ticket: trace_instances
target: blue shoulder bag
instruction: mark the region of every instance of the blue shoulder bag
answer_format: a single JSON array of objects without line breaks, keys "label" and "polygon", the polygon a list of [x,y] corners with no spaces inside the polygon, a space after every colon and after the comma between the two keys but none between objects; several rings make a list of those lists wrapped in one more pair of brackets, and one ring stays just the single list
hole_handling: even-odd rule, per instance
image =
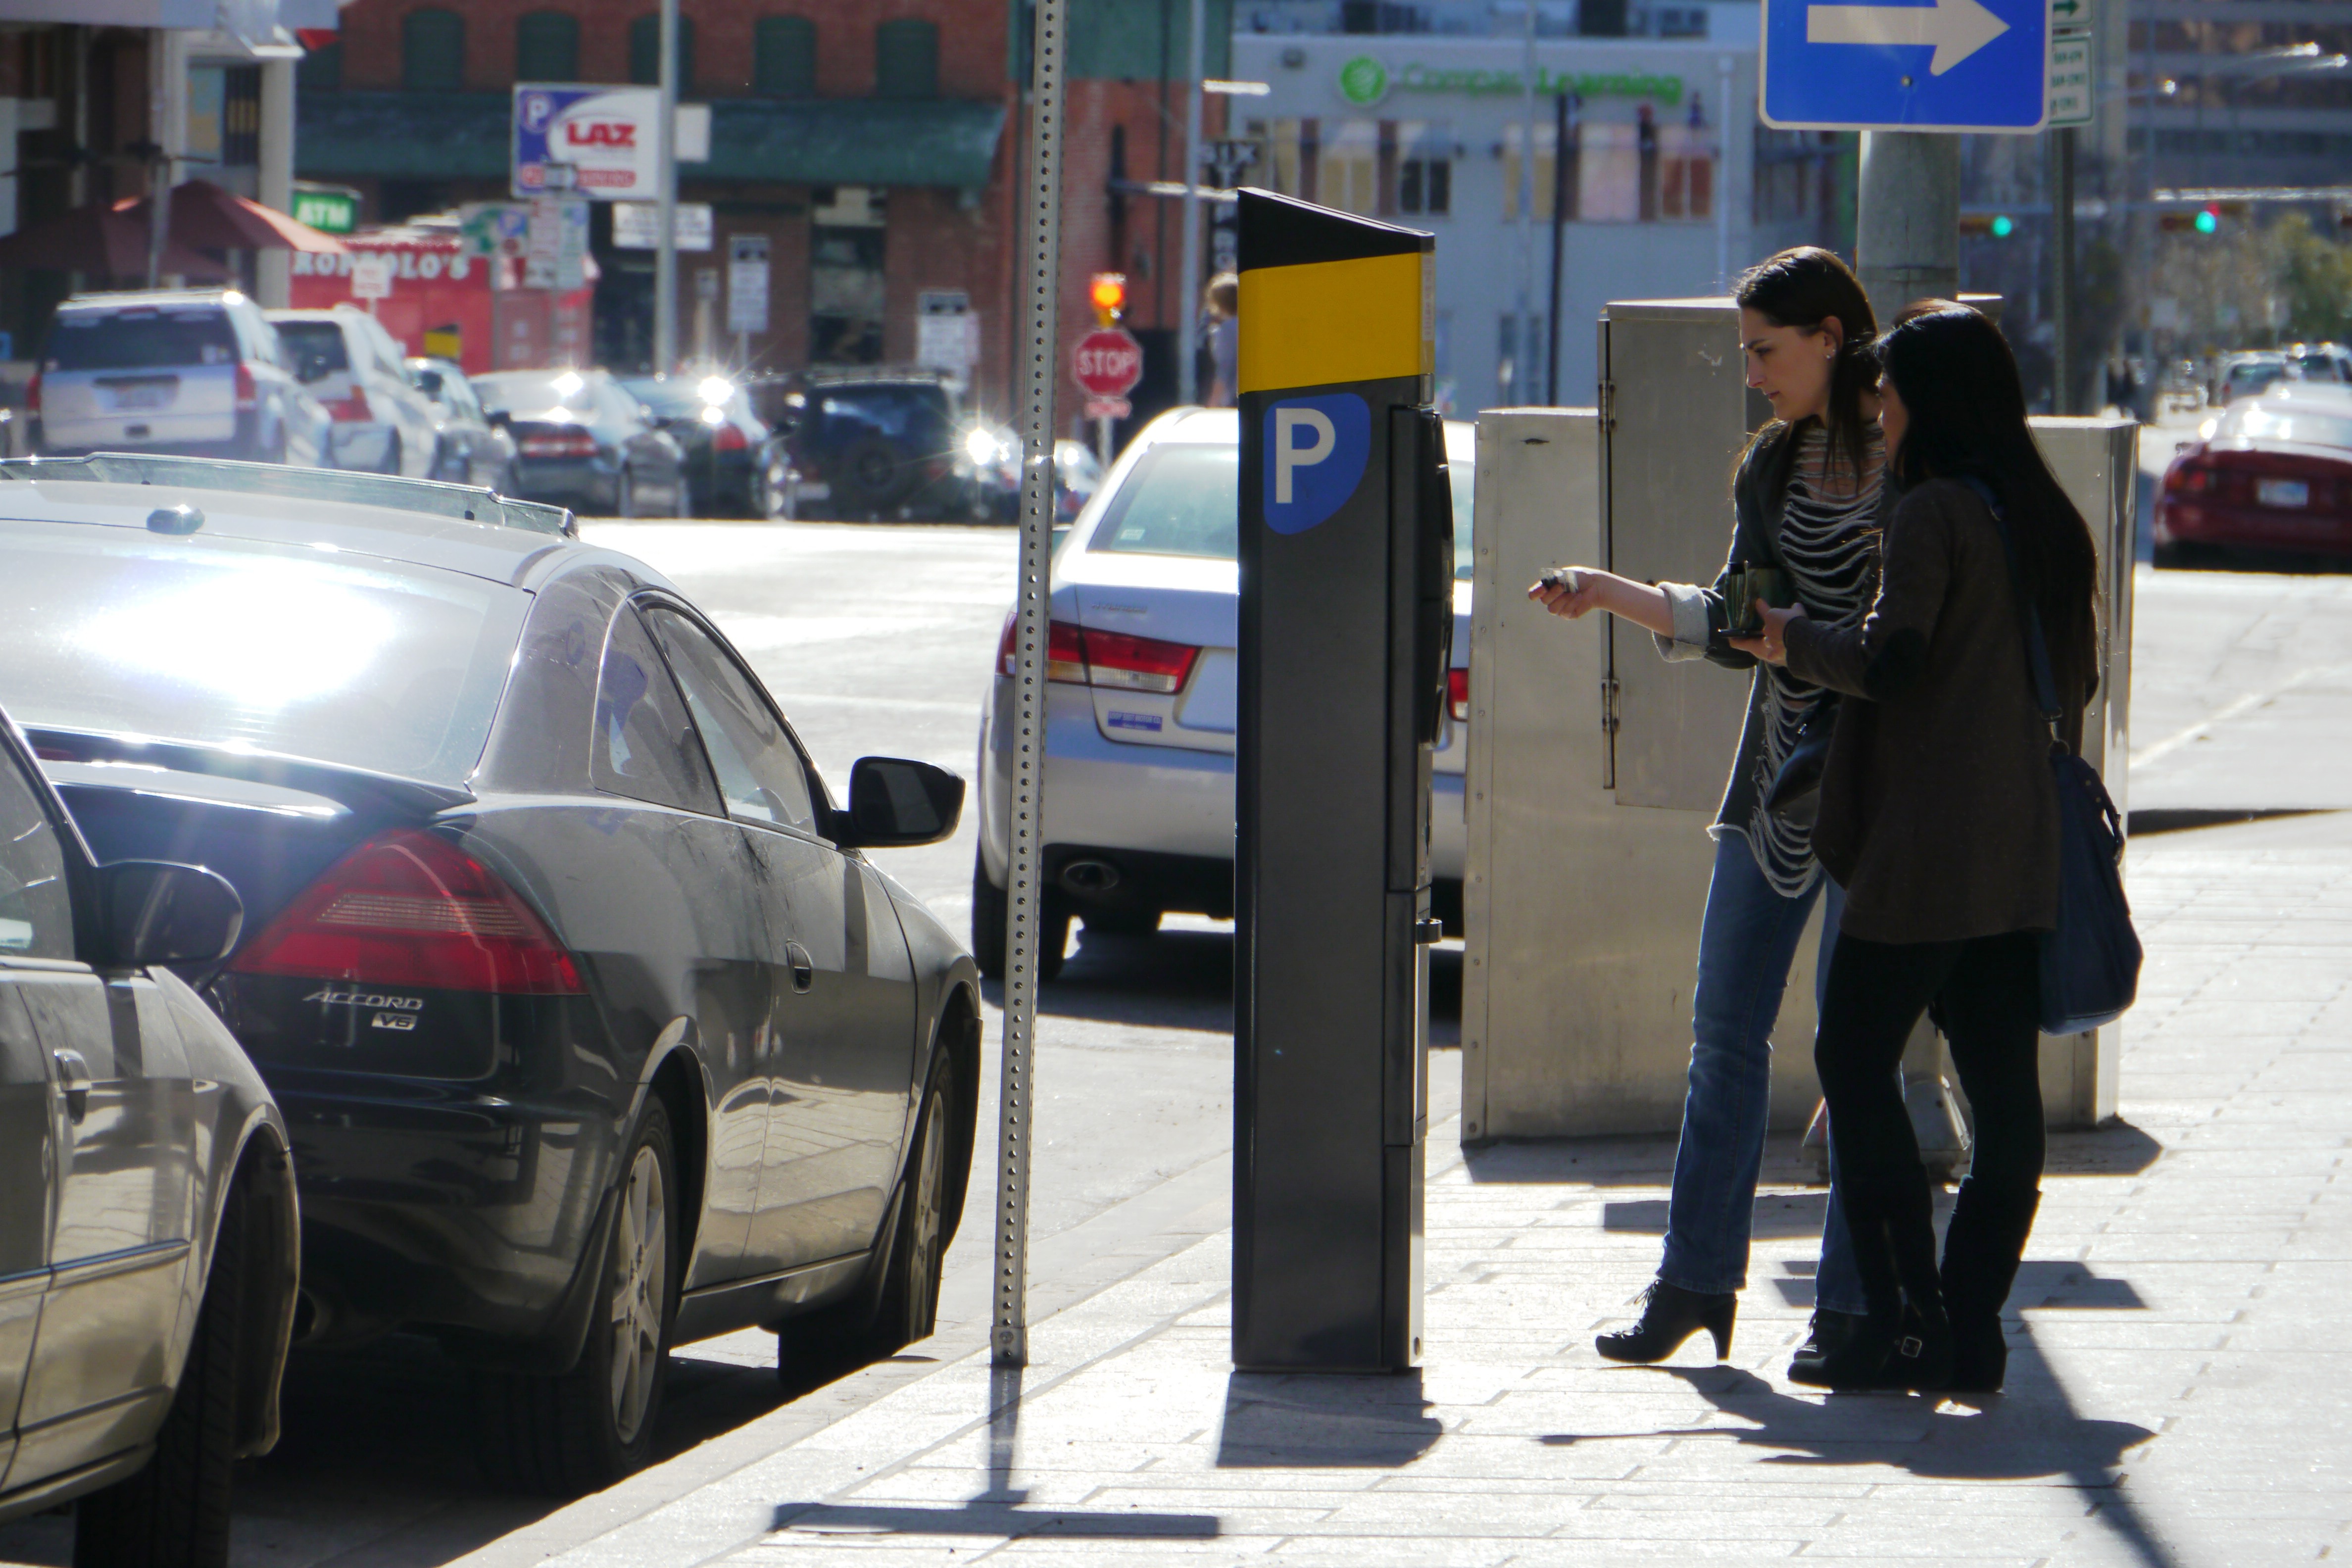
[{"label": "blue shoulder bag", "polygon": [[2006,512],[1988,485],[1972,477],[1964,481],[1985,501],[2000,531],[2021,617],[2035,700],[2053,738],[2048,759],[2056,790],[2060,833],[2059,896],[2055,928],[2040,938],[2040,1029],[2051,1036],[2086,1032],[2114,1021],[2133,1005],[2144,952],[2132,923],[2119,869],[2124,843],[2123,824],[2099,775],[2063,741],[2063,712],[2055,689],[2038,608],[2025,593]]}]

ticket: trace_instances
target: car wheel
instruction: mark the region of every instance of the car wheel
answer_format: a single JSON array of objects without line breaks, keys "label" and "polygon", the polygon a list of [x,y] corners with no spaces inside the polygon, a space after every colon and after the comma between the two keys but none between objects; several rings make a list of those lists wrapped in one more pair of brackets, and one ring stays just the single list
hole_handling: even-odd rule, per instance
[{"label": "car wheel", "polygon": [[753,510],[756,515],[768,521],[790,521],[793,518],[795,496],[787,468],[781,461],[769,463],[755,476],[753,482]]},{"label": "car wheel", "polygon": [[856,443],[843,454],[837,467],[836,492],[851,510],[879,514],[894,509],[906,500],[915,483],[914,465],[890,442],[876,436]]},{"label": "car wheel", "polygon": [[629,519],[635,517],[635,484],[632,472],[625,467],[615,482],[614,515],[619,518]]},{"label": "car wheel", "polygon": [[77,1516],[74,1561],[78,1568],[213,1568],[228,1563],[231,1490],[236,1435],[239,1331],[245,1307],[248,1235],[242,1184],[231,1189],[219,1225],[194,1338],[152,1457],[138,1473],[80,1500]]},{"label": "car wheel", "polygon": [[666,1383],[666,1365],[676,1310],[679,1275],[673,1142],[666,1109],[658,1099],[649,1100],[623,1164],[604,1254],[604,1277],[598,1286],[585,1345],[573,1370],[554,1377],[495,1373],[483,1377],[477,1433],[480,1458],[492,1476],[510,1487],[548,1495],[576,1496],[603,1488],[645,1467],[651,1456],[653,1433]]},{"label": "car wheel", "polygon": [[[975,961],[984,979],[1003,981],[1009,938],[1005,891],[990,881],[983,862],[976,852],[973,877],[971,931]],[[1043,896],[1037,976],[1041,983],[1054,981],[1062,971],[1072,917],[1066,895],[1049,888]]]}]

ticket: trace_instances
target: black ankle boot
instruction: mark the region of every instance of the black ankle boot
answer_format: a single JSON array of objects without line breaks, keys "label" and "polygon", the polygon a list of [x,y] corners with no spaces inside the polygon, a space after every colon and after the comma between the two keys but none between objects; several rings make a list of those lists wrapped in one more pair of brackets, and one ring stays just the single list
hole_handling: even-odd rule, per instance
[{"label": "black ankle boot", "polygon": [[1818,1363],[1828,1358],[1865,1320],[1865,1315],[1817,1307],[1809,1323],[1807,1339],[1796,1352],[1795,1363]]},{"label": "black ankle boot", "polygon": [[1727,1356],[1736,1317],[1737,1297],[1735,1292],[1704,1293],[1688,1290],[1658,1279],[1644,1290],[1643,1316],[1632,1328],[1596,1337],[1595,1349],[1604,1358],[1622,1363],[1650,1364],[1665,1359],[1701,1328],[1712,1334],[1718,1361]]},{"label": "black ankle boot", "polygon": [[1799,1353],[1788,1373],[1793,1383],[1841,1392],[1941,1389],[1950,1375],[1953,1354],[1952,1333],[1939,1305],[1930,1302],[1928,1311],[1906,1306],[1899,1314],[1878,1312],[1851,1321],[1853,1328],[1819,1354]]},{"label": "black ankle boot", "polygon": [[2000,1317],[2039,1205],[2038,1192],[2005,1201],[1990,1196],[1972,1178],[1962,1182],[1947,1232],[1940,1277],[1954,1340],[1953,1367],[1947,1388],[1957,1393],[1999,1394],[2005,1377],[2007,1349]]}]

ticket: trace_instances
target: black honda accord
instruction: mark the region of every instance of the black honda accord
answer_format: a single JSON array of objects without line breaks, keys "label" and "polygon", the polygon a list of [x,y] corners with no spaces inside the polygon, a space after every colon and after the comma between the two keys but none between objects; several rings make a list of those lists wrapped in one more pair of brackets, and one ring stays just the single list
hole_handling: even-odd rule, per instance
[{"label": "black honda accord", "polygon": [[978,1067],[977,973],[956,937],[860,851],[944,837],[960,814],[961,781],[924,763],[865,758],[838,807],[771,699],[710,623],[649,567],[576,539],[568,513],[425,481],[105,455],[61,464],[0,463],[0,701],[16,715],[100,858],[196,861],[227,876],[245,900],[247,936],[223,965],[193,975],[259,1065],[290,1126],[303,1221],[301,1342],[347,1344],[398,1329],[428,1333],[479,1368],[481,1454],[508,1483],[564,1493],[599,1486],[646,1462],[670,1345],[756,1324],[778,1330],[786,1359],[890,1349],[928,1333],[970,1163]]}]

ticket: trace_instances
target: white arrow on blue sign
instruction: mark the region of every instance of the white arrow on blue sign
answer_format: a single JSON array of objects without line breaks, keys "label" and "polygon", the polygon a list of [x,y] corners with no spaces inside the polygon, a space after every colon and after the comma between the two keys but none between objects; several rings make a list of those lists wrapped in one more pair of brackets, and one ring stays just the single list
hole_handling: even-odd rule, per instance
[{"label": "white arrow on blue sign", "polygon": [[2042,129],[2047,113],[2048,33],[2045,0],[1934,0],[1928,4],[1853,4],[1840,0],[1763,0],[1760,110],[1768,125],[1786,129],[2026,132]]}]

